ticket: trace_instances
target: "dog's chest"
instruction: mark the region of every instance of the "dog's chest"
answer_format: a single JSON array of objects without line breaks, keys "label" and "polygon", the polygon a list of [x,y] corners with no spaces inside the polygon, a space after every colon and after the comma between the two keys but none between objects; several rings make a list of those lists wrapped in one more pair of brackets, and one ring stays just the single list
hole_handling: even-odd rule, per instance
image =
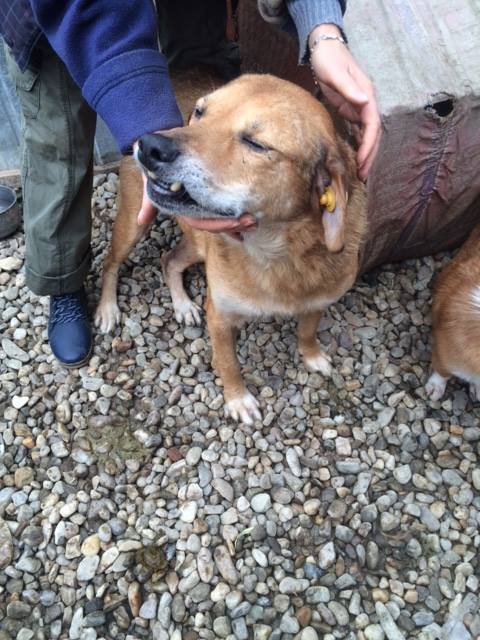
[{"label": "dog's chest", "polygon": [[293,301],[285,300],[282,295],[272,296],[261,290],[252,291],[252,295],[248,295],[244,290],[238,290],[221,281],[211,288],[211,297],[218,312],[245,317],[255,317],[279,315],[284,316],[292,316],[313,311],[323,310],[337,300],[334,298],[329,298],[323,295],[308,297]]}]

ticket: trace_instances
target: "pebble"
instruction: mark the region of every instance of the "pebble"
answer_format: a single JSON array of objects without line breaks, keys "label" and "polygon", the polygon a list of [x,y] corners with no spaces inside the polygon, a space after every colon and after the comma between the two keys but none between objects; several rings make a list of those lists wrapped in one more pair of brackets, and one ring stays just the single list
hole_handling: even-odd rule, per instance
[{"label": "pebble", "polygon": [[139,613],[139,617],[149,620],[156,618],[157,615],[158,603],[157,595],[151,594],[143,603],[140,608]]},{"label": "pebble", "polygon": [[335,548],[333,542],[328,542],[320,548],[319,555],[319,565],[321,569],[327,569],[335,563],[336,557],[336,553]]},{"label": "pebble", "polygon": [[375,604],[375,609],[381,626],[388,640],[405,640],[405,636],[401,632],[397,626],[390,613],[387,607],[382,603],[377,601]]},{"label": "pebble", "polygon": [[366,627],[363,632],[366,640],[384,640],[385,634],[381,626],[377,624],[371,624]]},{"label": "pebble", "polygon": [[82,559],[78,565],[76,574],[79,581],[90,581],[94,576],[100,562],[100,559],[98,555],[91,555]]},{"label": "pebble", "polygon": [[215,548],[214,557],[215,564],[220,574],[227,583],[235,585],[239,580],[239,576],[226,547],[220,545]]},{"label": "pebble", "polygon": [[271,506],[271,499],[269,494],[265,493],[261,493],[254,496],[251,501],[251,506],[253,510],[257,513],[266,513]]},{"label": "pebble", "polygon": [[395,478],[399,483],[403,485],[409,483],[412,477],[412,473],[409,465],[405,464],[397,467],[394,469],[393,474]]},{"label": "pebble", "polygon": [[9,527],[4,520],[0,517],[0,569],[3,569],[7,566],[12,562],[13,554],[13,543],[12,538]]},{"label": "pebble", "polygon": [[184,522],[188,523],[192,523],[195,519],[198,510],[198,506],[196,502],[191,501],[184,504],[180,507],[180,519]]},{"label": "pebble", "polygon": [[292,473],[297,477],[301,477],[302,472],[297,452],[294,448],[288,448],[286,452],[286,460],[289,467]]}]

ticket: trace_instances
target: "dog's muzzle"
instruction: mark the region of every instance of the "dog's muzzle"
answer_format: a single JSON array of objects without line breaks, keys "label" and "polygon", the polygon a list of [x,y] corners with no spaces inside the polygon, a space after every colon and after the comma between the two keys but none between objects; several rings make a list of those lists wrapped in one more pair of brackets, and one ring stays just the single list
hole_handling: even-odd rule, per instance
[{"label": "dog's muzzle", "polygon": [[193,198],[186,185],[175,176],[178,170],[176,162],[181,156],[181,150],[179,144],[174,138],[159,133],[143,135],[138,141],[135,152],[135,157],[147,176],[147,195],[160,212],[169,215],[179,215],[200,218],[224,218],[236,217],[233,212],[217,210]]}]

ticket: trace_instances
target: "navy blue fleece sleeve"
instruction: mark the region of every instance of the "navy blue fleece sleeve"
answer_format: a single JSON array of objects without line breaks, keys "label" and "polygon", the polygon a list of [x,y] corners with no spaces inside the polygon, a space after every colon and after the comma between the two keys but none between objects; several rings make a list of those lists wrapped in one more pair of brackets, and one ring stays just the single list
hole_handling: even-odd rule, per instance
[{"label": "navy blue fleece sleeve", "polygon": [[299,58],[301,63],[308,63],[308,38],[311,32],[317,25],[329,23],[337,25],[342,32],[344,31],[343,26],[343,16],[346,6],[346,0],[287,0],[287,7],[295,25],[299,41]]},{"label": "navy blue fleece sleeve", "polygon": [[166,59],[158,49],[156,17],[152,0],[30,0],[35,17],[53,48],[66,65],[73,78],[80,87],[86,100],[108,125],[122,152],[127,151],[132,143],[144,133],[180,125],[183,121],[175,99],[169,76]]}]

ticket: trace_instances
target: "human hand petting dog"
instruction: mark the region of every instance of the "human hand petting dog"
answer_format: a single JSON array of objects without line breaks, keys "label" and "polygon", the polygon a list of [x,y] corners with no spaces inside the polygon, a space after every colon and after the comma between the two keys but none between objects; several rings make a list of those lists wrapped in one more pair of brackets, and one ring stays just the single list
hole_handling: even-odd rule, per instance
[{"label": "human hand petting dog", "polygon": [[341,116],[353,123],[354,131],[359,147],[357,154],[358,172],[360,178],[365,179],[369,173],[379,146],[381,134],[380,117],[376,100],[374,86],[366,74],[362,71],[346,46],[338,40],[322,40],[317,38],[322,35],[337,37],[342,36],[339,28],[333,24],[322,24],[313,29],[309,37],[309,47],[311,51],[311,60],[312,70],[326,99],[337,109]]}]

